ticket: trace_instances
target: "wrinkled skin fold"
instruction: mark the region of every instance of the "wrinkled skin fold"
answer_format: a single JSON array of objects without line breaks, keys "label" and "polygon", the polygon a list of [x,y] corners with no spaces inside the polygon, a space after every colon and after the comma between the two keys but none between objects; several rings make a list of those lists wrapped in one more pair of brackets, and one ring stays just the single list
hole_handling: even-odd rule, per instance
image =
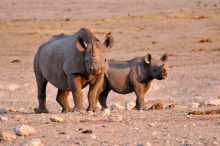
[{"label": "wrinkled skin fold", "polygon": [[[39,107],[35,110],[37,114],[38,113],[48,113],[49,111],[46,105],[46,88],[48,81],[57,88],[58,88],[56,100],[60,104],[62,108],[62,112],[67,112],[71,111],[68,102],[67,98],[69,94],[69,91],[71,91],[73,96],[74,106],[73,111],[83,111],[83,94],[81,90],[87,85],[89,85],[89,91],[88,95],[89,101],[89,105],[88,109],[93,111],[97,109],[97,104],[94,100],[97,95],[97,91],[99,87],[103,81],[104,77],[104,73],[107,65],[106,56],[106,49],[114,44],[103,45],[94,35],[89,29],[85,28],[81,28],[79,31],[72,35],[61,34],[53,37],[47,42],[40,46],[34,58],[34,71],[37,83]],[[113,36],[106,38],[105,42],[112,42]]]}]

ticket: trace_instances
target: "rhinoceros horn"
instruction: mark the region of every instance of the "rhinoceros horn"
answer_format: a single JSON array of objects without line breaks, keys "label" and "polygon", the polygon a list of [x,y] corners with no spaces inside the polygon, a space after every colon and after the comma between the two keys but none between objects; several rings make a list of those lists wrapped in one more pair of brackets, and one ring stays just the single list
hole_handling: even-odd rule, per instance
[{"label": "rhinoceros horn", "polygon": [[95,38],[96,40],[96,38],[90,30],[86,28],[81,28],[78,32],[79,37],[87,44],[92,43]]}]

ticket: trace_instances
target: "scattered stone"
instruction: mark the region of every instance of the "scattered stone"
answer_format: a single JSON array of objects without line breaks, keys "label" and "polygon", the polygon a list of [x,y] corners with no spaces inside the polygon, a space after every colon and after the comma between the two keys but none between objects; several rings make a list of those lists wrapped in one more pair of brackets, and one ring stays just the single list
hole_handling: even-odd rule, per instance
[{"label": "scattered stone", "polygon": [[5,116],[0,116],[0,121],[8,121],[8,118]]},{"label": "scattered stone", "polygon": [[19,59],[15,59],[10,62],[11,63],[17,63],[22,61]]},{"label": "scattered stone", "polygon": [[18,89],[20,87],[18,85],[14,84],[9,84],[7,87],[8,90],[10,91],[14,91]]},{"label": "scattered stone", "polygon": [[81,132],[84,134],[90,134],[94,132],[91,130],[85,130]]},{"label": "scattered stone", "polygon": [[203,99],[202,98],[201,96],[197,96],[193,98],[194,101],[199,102]]},{"label": "scattered stone", "polygon": [[190,107],[194,109],[199,107],[199,103],[193,102],[192,102],[190,106]]},{"label": "scattered stone", "polygon": [[153,123],[149,123],[147,124],[151,127],[155,127],[155,124]]},{"label": "scattered stone", "polygon": [[157,133],[155,130],[153,133],[152,131],[152,135],[155,135],[153,136],[157,135]]},{"label": "scattered stone", "polygon": [[111,112],[109,108],[107,108],[102,111],[102,116],[110,116],[111,114]]},{"label": "scattered stone", "polygon": [[200,107],[205,106],[220,106],[220,99],[207,99],[209,100],[205,100],[201,101],[199,105]]},{"label": "scattered stone", "polygon": [[64,121],[61,117],[57,116],[53,116],[49,118],[52,122],[63,122]]},{"label": "scattered stone", "polygon": [[121,122],[123,120],[123,116],[117,115],[118,116],[113,116],[108,119],[112,122]]},{"label": "scattered stone", "polygon": [[16,135],[5,131],[0,130],[0,141],[12,142],[13,141],[16,139]]},{"label": "scattered stone", "polygon": [[66,139],[70,139],[70,135],[66,135]]},{"label": "scattered stone", "polygon": [[220,144],[219,142],[215,141],[211,144],[213,144],[213,146],[219,146]]},{"label": "scattered stone", "polygon": [[200,15],[202,16],[197,17],[197,19],[208,19],[208,16]]},{"label": "scattered stone", "polygon": [[213,41],[209,38],[204,38],[206,39],[202,39],[198,42],[201,43],[211,43]]},{"label": "scattered stone", "polygon": [[198,110],[189,112],[188,115],[213,115],[220,114],[220,109],[216,110],[212,110],[200,111]]},{"label": "scattered stone", "polygon": [[113,103],[111,106],[111,110],[124,110],[125,108],[125,107],[117,103]]},{"label": "scattered stone", "polygon": [[68,16],[65,20],[66,21],[70,21],[71,20]]},{"label": "scattered stone", "polygon": [[96,136],[94,134],[90,136],[92,140],[93,139],[96,139]]},{"label": "scattered stone", "polygon": [[169,104],[168,107],[169,109],[173,109],[175,106],[175,104]]},{"label": "scattered stone", "polygon": [[37,132],[35,129],[27,125],[21,124],[23,125],[17,125],[14,130],[16,134],[17,135],[22,136],[26,136],[36,134]]},{"label": "scattered stone", "polygon": [[13,107],[11,107],[7,110],[10,112],[17,112],[17,110]]},{"label": "scattered stone", "polygon": [[4,108],[1,108],[0,106],[0,114],[6,114],[7,112],[8,111]]},{"label": "scattered stone", "polygon": [[78,145],[82,145],[83,144],[82,141],[75,141],[77,142],[73,142]]},{"label": "scattered stone", "polygon": [[125,107],[126,110],[133,110],[136,104],[132,101],[128,101],[130,102],[126,102]]},{"label": "scattered stone", "polygon": [[147,141],[146,146],[152,146],[150,142],[148,142]]},{"label": "scattered stone", "polygon": [[163,108],[163,104],[161,103],[156,103],[152,105],[148,110],[162,110]]},{"label": "scattered stone", "polygon": [[35,138],[33,139],[31,139],[27,141],[20,145],[21,146],[43,146],[42,141],[41,143],[41,139]]}]

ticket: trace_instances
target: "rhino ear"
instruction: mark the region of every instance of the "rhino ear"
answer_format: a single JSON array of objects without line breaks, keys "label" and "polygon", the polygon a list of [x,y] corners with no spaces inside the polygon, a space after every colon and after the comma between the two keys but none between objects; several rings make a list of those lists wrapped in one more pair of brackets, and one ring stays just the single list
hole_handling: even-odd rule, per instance
[{"label": "rhino ear", "polygon": [[166,54],[164,54],[161,58],[160,60],[164,62],[166,62],[168,59],[168,55]]},{"label": "rhino ear", "polygon": [[145,62],[145,63],[150,64],[151,62],[151,58],[152,60],[151,54],[148,53],[144,58]]},{"label": "rhino ear", "polygon": [[106,48],[111,48],[112,47],[114,43],[114,39],[111,34],[111,32],[109,32],[108,34],[107,32],[105,39],[104,44]]},{"label": "rhino ear", "polygon": [[76,45],[79,50],[82,51],[86,51],[88,46],[88,44],[84,41],[83,40],[80,36],[76,42]]}]

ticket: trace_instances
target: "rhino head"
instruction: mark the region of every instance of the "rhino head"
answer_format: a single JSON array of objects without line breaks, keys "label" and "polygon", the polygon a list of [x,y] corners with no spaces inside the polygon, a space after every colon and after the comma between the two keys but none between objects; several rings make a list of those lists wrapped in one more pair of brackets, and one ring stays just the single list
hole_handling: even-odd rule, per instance
[{"label": "rhino head", "polygon": [[166,60],[167,62],[168,56],[169,55],[165,54],[159,59],[155,59],[151,57],[151,54],[147,54],[144,59],[145,59],[145,64],[146,62],[149,66],[149,72],[152,77],[152,78],[160,80],[165,79],[167,76],[166,68],[165,64]]},{"label": "rhino head", "polygon": [[89,30],[84,28],[84,30],[80,29],[82,30],[81,36],[79,36],[79,41],[81,46],[83,46],[85,54],[84,57],[84,62],[86,69],[88,73],[93,75],[97,75],[105,71],[106,66],[107,68],[107,63],[106,48],[110,48],[113,46],[114,42],[114,40],[110,33],[107,34],[105,39],[104,43],[101,43]]}]

